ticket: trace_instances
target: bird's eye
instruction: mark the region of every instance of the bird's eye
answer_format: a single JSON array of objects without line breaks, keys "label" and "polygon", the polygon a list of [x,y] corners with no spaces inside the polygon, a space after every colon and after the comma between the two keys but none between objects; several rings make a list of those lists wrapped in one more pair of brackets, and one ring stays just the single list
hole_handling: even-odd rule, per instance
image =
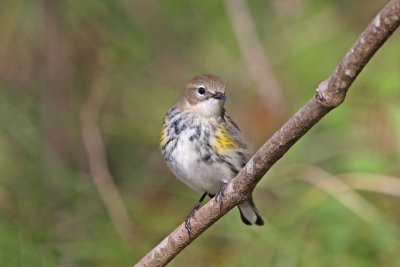
[{"label": "bird's eye", "polygon": [[201,86],[197,88],[197,90],[198,94],[203,95],[204,95],[206,91],[204,87]]}]

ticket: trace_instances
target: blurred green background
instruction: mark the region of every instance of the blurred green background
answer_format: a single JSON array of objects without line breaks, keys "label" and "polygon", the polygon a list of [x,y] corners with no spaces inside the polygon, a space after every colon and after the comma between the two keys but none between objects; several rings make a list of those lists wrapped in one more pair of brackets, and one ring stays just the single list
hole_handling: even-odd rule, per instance
[{"label": "blurred green background", "polygon": [[[246,31],[254,34],[247,38],[234,30],[233,23],[246,15],[246,8],[234,16],[229,15],[229,1],[168,1],[112,0],[87,1],[63,0],[1,0],[0,8],[0,266],[131,266],[181,223],[200,196],[175,179],[161,158],[158,147],[159,132],[164,114],[173,105],[185,83],[196,74],[213,73],[220,75],[227,85],[227,108],[256,149],[294,113],[312,97],[318,84],[329,76],[363,30],[387,1],[381,0],[295,0],[247,1],[247,14],[255,26]],[[266,222],[265,227],[248,227],[241,222],[237,209],[233,210],[196,240],[171,262],[172,266],[400,266],[400,142],[400,35],[397,31],[374,57],[352,86],[343,105],[329,114],[288,152],[270,171],[255,190],[254,199]],[[261,95],[265,94],[252,70],[255,60],[246,60],[246,47],[239,43],[254,38],[264,56],[254,58],[270,66],[283,102],[272,110]]]}]

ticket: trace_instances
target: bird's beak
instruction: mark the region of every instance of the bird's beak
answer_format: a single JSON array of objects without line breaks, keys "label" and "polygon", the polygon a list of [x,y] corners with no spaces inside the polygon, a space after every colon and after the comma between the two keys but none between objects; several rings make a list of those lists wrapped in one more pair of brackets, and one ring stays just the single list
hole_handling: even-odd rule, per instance
[{"label": "bird's beak", "polygon": [[218,92],[214,94],[213,95],[212,97],[216,99],[223,100],[227,100],[227,98],[224,93]]}]

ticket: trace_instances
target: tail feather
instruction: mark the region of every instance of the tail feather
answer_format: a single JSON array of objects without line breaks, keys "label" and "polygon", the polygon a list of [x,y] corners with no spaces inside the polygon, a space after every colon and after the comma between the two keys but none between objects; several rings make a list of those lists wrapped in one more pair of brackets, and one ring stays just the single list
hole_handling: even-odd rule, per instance
[{"label": "tail feather", "polygon": [[260,226],[265,224],[259,212],[255,206],[253,201],[252,199],[248,199],[239,205],[238,206],[240,212],[241,218],[244,223],[248,225],[252,225],[255,224]]}]

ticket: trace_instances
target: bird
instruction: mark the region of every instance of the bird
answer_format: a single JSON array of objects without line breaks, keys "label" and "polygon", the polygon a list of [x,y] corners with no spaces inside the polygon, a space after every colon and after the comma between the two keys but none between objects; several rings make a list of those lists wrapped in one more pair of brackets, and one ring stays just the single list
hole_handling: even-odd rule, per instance
[{"label": "bird", "polygon": [[[224,105],[227,98],[225,94],[226,86],[219,76],[212,74],[203,74],[192,78],[186,85],[177,101],[168,111],[163,119],[160,137],[160,147],[161,153],[169,168],[176,177],[190,188],[202,194],[200,199],[186,218],[185,225],[189,235],[191,234],[190,220],[195,217],[195,213],[200,207],[204,199],[207,195],[211,198],[215,196],[215,201],[219,201],[222,208],[225,187],[247,163],[250,155],[250,149],[238,126],[226,111]],[[238,205],[242,221],[248,225],[264,225],[263,220],[253,201],[252,195],[248,199]]]}]

